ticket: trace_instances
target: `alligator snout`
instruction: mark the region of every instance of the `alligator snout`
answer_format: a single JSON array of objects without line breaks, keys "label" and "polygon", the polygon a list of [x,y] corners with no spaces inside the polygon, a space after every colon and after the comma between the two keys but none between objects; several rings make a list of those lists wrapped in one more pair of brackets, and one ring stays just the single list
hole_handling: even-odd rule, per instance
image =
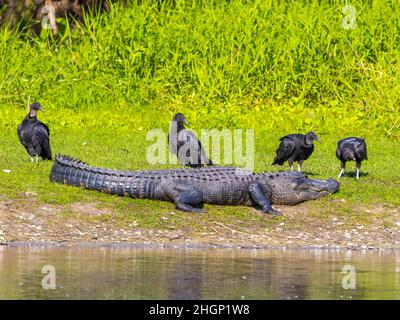
[{"label": "alligator snout", "polygon": [[326,185],[326,191],[331,192],[329,193],[334,193],[338,192],[340,185],[341,184],[337,181],[333,179],[330,179],[326,180],[327,187]]},{"label": "alligator snout", "polygon": [[296,188],[297,189],[303,190],[307,190],[319,193],[334,193],[338,191],[339,189],[339,182],[333,179],[321,180],[313,180],[306,178],[304,178],[297,182],[298,184]]}]

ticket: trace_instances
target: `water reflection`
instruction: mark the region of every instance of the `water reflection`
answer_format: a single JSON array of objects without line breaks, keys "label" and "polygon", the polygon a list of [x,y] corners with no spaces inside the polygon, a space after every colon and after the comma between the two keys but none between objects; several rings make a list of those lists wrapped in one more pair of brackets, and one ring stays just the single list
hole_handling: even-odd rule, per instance
[{"label": "water reflection", "polygon": [[[325,250],[246,250],[224,249],[173,249],[118,247],[83,247],[65,248],[43,247],[0,247],[0,299],[7,299],[400,299],[400,255],[394,251],[376,252]],[[344,290],[341,285],[344,275],[340,272],[346,263],[356,268],[356,290]],[[41,272],[43,265],[53,265],[56,271],[56,290],[44,290],[41,285],[44,276]]]}]

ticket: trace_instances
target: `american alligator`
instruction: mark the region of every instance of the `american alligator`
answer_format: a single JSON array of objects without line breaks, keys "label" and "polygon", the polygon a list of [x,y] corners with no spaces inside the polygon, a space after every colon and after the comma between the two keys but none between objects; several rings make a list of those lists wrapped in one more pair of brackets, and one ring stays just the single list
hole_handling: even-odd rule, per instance
[{"label": "american alligator", "polygon": [[54,182],[91,189],[122,196],[129,196],[135,198],[161,200],[174,202],[177,209],[189,212],[204,212],[201,207],[203,203],[222,205],[235,205],[256,206],[266,213],[277,215],[281,213],[270,206],[273,204],[294,205],[307,200],[316,199],[338,191],[339,183],[333,179],[323,180],[310,180],[300,172],[256,173],[233,167],[209,167],[197,169],[178,169],[143,171],[125,171],[104,169],[89,166],[85,163],[67,156],[57,155],[49,179]]}]

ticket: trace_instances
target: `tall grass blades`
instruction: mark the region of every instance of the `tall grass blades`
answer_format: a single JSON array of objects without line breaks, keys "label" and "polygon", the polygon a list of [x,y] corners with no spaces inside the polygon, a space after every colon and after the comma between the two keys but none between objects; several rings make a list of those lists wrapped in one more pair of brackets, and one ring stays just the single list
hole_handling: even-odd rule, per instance
[{"label": "tall grass blades", "polygon": [[20,120],[28,99],[40,101],[51,112],[45,117],[54,126],[130,128],[140,122],[142,127],[165,126],[174,111],[181,111],[199,127],[254,127],[258,130],[279,132],[315,130],[322,134],[332,133],[385,136],[395,138],[400,137],[399,95],[400,89],[400,10],[397,1],[380,1],[354,2],[356,29],[344,29],[342,11],[347,1],[246,1],[242,0],[222,1],[177,1],[147,1],[133,2],[126,6],[114,4],[108,13],[85,17],[85,25],[71,26],[65,21],[61,37],[56,41],[48,41],[47,37],[27,39],[21,32],[15,33],[5,26],[0,31],[0,121],[2,126],[15,126]]}]

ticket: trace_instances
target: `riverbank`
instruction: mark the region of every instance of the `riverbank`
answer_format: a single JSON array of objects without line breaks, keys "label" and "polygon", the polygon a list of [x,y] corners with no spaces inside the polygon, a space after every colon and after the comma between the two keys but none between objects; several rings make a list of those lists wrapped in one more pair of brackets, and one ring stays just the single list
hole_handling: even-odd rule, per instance
[{"label": "riverbank", "polygon": [[[399,142],[388,139],[367,138],[369,160],[363,163],[360,180],[354,178],[354,164],[349,164],[346,173],[340,182],[340,189],[338,193],[291,207],[276,206],[284,215],[277,218],[265,215],[251,207],[241,207],[205,205],[206,214],[187,213],[176,210],[174,203],[114,196],[99,192],[49,182],[49,174],[53,165],[52,161],[31,163],[14,130],[4,130],[0,140],[0,153],[4,155],[0,160],[0,242],[6,244],[18,242],[35,243],[127,243],[189,245],[205,245],[256,247],[310,247],[367,249],[372,248],[400,248],[400,182],[399,171],[392,166],[399,161],[393,150],[399,150]],[[52,132],[52,151],[71,155],[94,166],[127,170],[158,169],[166,165],[147,165],[144,152],[150,145],[141,131],[117,131],[112,137],[107,130],[56,130]],[[316,145],[314,154],[303,166],[306,175],[313,179],[336,178],[341,166],[335,155],[336,142],[341,136],[337,136],[320,136],[322,143]],[[287,166],[279,168],[270,165],[281,134],[273,135],[256,131],[255,146],[255,171],[285,170]]]},{"label": "riverbank", "polygon": [[[82,243],[102,245],[114,244],[203,247],[282,248],[331,248],[372,250],[377,249],[400,249],[400,210],[392,205],[371,205],[354,209],[361,218],[357,223],[353,217],[340,214],[329,214],[325,219],[317,218],[315,212],[317,202],[301,204],[294,207],[281,206],[277,208],[285,213],[284,217],[272,217],[264,215],[251,208],[230,208],[234,210],[246,211],[254,216],[248,221],[243,221],[233,214],[230,222],[222,222],[212,214],[220,208],[207,206],[209,213],[202,215],[180,212],[174,209],[172,204],[168,204],[169,210],[161,214],[153,213],[159,221],[159,226],[151,228],[141,226],[134,222],[123,225],[116,217],[117,213],[100,203],[75,203],[68,205],[41,204],[30,200],[25,202],[1,199],[0,204],[0,244],[5,245],[19,244],[64,245],[72,245]],[[174,221],[176,218],[193,219],[195,223],[178,226]],[[328,202],[334,202],[340,210],[347,202],[343,199],[329,199]],[[32,195],[27,195],[27,199],[32,199]]]}]

